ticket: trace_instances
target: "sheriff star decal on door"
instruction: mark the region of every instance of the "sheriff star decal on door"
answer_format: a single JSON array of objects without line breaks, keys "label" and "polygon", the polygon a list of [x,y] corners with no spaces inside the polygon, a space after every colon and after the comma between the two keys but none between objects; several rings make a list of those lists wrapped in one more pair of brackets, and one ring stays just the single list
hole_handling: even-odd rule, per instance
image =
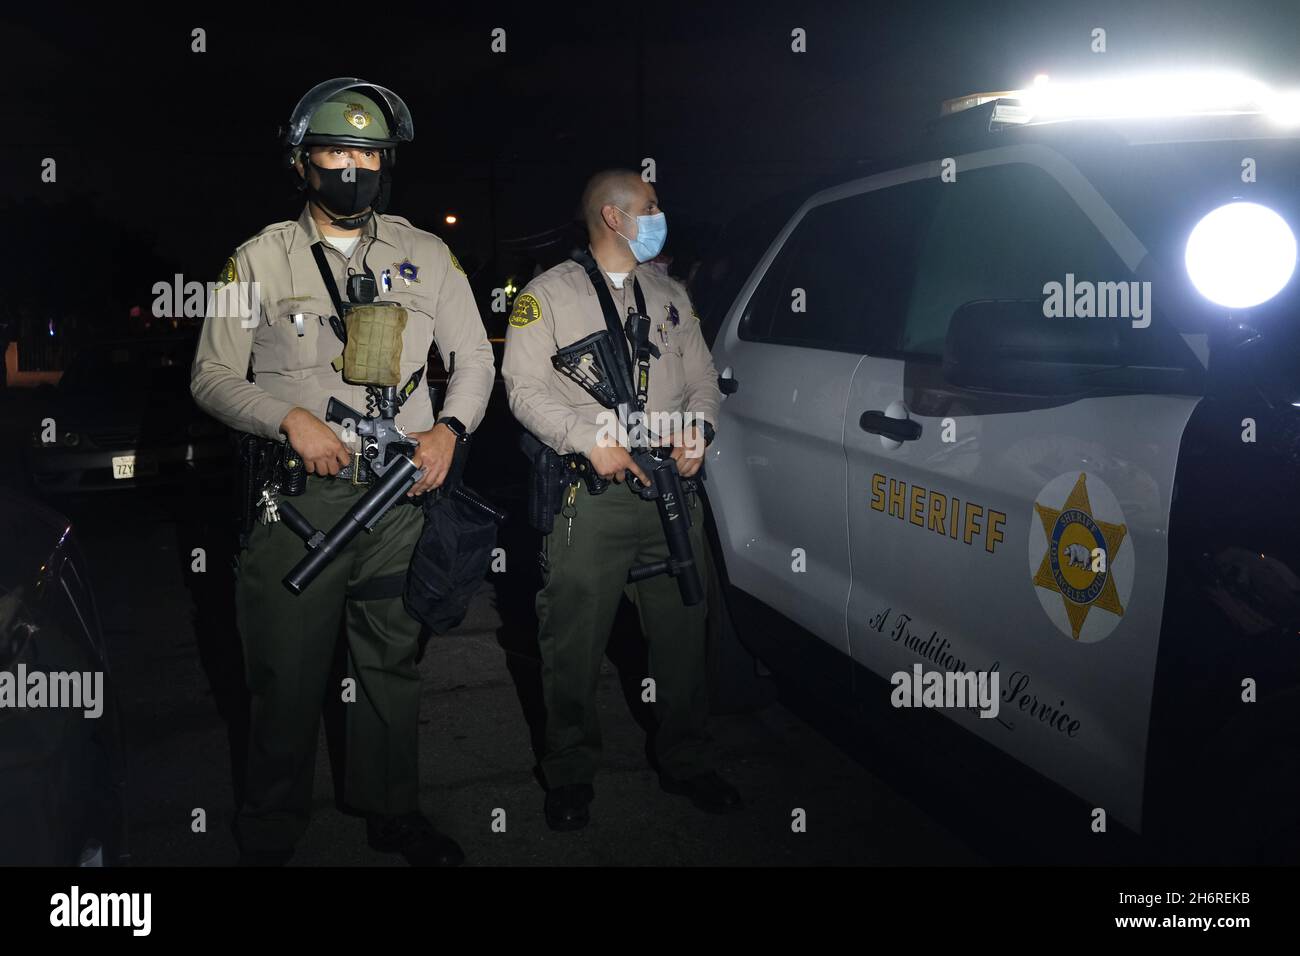
[{"label": "sheriff star decal on door", "polygon": [[1038,520],[1032,522],[1029,545],[1031,578],[1040,602],[1057,628],[1074,640],[1088,643],[1106,638],[1122,620],[1132,587],[1135,558],[1125,522],[1115,497],[1102,481],[1083,472],[1060,475],[1040,491],[1034,509]]}]

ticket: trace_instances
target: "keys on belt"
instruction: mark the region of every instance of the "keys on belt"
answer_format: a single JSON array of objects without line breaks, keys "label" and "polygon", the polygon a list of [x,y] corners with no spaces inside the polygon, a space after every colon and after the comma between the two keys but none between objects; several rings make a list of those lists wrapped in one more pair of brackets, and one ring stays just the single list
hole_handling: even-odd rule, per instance
[{"label": "keys on belt", "polygon": [[279,489],[277,483],[271,482],[263,486],[259,497],[255,504],[257,519],[262,525],[268,525],[281,520],[276,499]]}]

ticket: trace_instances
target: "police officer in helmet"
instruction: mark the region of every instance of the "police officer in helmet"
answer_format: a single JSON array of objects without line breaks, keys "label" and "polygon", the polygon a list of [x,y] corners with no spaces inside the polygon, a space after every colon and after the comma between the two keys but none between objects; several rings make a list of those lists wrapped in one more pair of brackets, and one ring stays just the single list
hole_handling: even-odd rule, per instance
[{"label": "police officer in helmet", "polygon": [[[237,290],[242,314],[228,314],[229,297],[212,296],[193,367],[191,390],[199,406],[227,425],[283,452],[283,461],[307,473],[292,504],[318,528],[331,528],[365,491],[371,476],[346,426],[324,421],[330,397],[365,410],[375,391],[341,359],[346,334],[367,335],[370,325],[345,326],[335,302],[352,299],[349,277],[372,277],[379,297],[405,316],[373,343],[406,383],[418,384],[431,345],[454,359],[456,372],[436,423],[427,388],[413,387],[396,415],[397,424],[418,447],[412,458],[423,473],[405,501],[389,510],[369,534],[359,534],[300,597],[287,591],[281,579],[305,553],[302,541],[275,516],[275,504],[294,484],[281,478],[261,484],[260,521],[252,524],[236,566],[236,610],[252,704],[246,788],[235,822],[242,863],[286,863],[308,822],[321,703],[326,693],[343,695],[347,724],[345,803],[365,816],[368,842],[377,851],[402,853],[413,865],[454,865],[464,860],[460,847],[421,814],[418,800],[417,735],[420,683],[415,661],[420,625],[403,610],[402,584],[423,524],[421,497],[441,485],[457,447],[482,419],[494,379],[493,356],[464,271],[442,240],[385,211],[396,146],[413,138],[411,114],[396,93],[353,77],[320,83],[302,98],[283,133],[286,165],[294,171],[307,200],[299,218],[270,225],[236,249],[225,265],[217,292]],[[348,684],[326,688],[339,630],[347,637]]]}]

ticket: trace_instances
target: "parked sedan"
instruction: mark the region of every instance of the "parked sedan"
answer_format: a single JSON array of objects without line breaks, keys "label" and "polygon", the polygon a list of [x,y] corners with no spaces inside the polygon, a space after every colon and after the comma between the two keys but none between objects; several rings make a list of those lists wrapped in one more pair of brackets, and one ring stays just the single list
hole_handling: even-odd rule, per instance
[{"label": "parked sedan", "polygon": [[191,476],[227,472],[231,462],[231,444],[222,425],[199,411],[189,394],[189,368],[194,346],[193,336],[113,341],[83,352],[67,371],[33,424],[27,457],[29,479],[44,494],[87,492],[171,484]]},{"label": "parked sedan", "polygon": [[30,499],[0,490],[0,609],[0,865],[113,865],[127,862],[123,745],[113,683],[92,588],[69,520]]}]

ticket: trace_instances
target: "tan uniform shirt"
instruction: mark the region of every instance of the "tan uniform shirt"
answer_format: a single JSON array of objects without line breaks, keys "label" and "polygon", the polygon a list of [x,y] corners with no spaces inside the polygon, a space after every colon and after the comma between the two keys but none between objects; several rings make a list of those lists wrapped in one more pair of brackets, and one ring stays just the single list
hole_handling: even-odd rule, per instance
[{"label": "tan uniform shirt", "polygon": [[[231,428],[279,439],[281,421],[296,405],[323,419],[331,395],[366,414],[366,388],[347,384],[331,364],[344,348],[328,323],[334,309],[310,248],[321,238],[307,206],[298,220],[273,224],[237,248],[222,278],[256,291],[260,311],[256,323],[240,317],[215,294],[211,298],[192,369],[191,391],[198,405]],[[444,242],[397,216],[379,215],[370,219],[349,258],[326,242],[323,247],[343,300],[347,302],[346,275],[365,273],[365,262],[378,281],[385,268],[391,272],[391,291],[379,291],[379,300],[399,302],[409,316],[402,336],[401,385],[423,364],[434,341],[444,359],[455,351],[455,368],[441,414],[457,418],[472,431],[482,420],[494,381],[494,357],[467,279]],[[406,432],[429,430],[434,424],[432,403],[424,380],[401,408],[396,420]],[[410,282],[398,273],[403,265],[411,276]],[[342,425],[330,425],[342,437]]]},{"label": "tan uniform shirt", "polygon": [[[605,409],[580,386],[553,368],[551,358],[559,349],[607,327],[596,291],[583,267],[570,259],[533,279],[518,296],[508,324],[502,370],[512,413],[526,429],[561,454],[587,453],[596,445]],[[625,277],[620,290],[604,275],[622,323],[629,307],[634,307],[633,277],[639,281],[651,322],[651,339],[661,354],[650,361],[646,409],[653,429],[655,413],[693,413],[715,427],[721,398],[715,368],[686,291],[679,282],[641,264]]]}]

